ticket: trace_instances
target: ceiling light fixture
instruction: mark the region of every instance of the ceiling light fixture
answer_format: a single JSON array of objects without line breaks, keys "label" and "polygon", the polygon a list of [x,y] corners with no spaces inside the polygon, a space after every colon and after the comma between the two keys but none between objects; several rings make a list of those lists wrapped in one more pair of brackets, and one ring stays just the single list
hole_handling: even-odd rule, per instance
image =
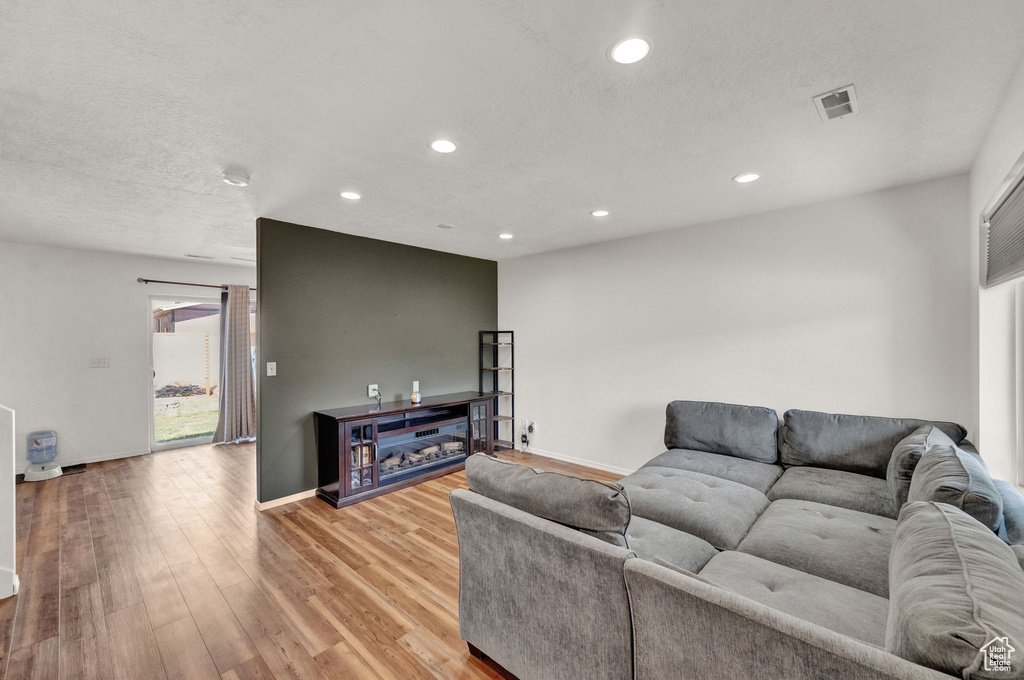
[{"label": "ceiling light fixture", "polygon": [[449,230],[453,229],[454,225],[443,223],[437,225],[439,229]]},{"label": "ceiling light fixture", "polygon": [[621,64],[632,64],[638,62],[646,57],[650,51],[650,44],[645,40],[641,38],[629,38],[619,42],[612,47],[610,51],[610,58],[615,62]]},{"label": "ceiling light fixture", "polygon": [[344,191],[339,194],[342,198],[353,201],[361,199],[361,195],[355,192],[349,191]]},{"label": "ceiling light fixture", "polygon": [[733,177],[733,181],[743,184],[753,182],[759,179],[760,177],[759,173],[750,172],[746,172]]},{"label": "ceiling light fixture", "polygon": [[435,140],[430,143],[430,148],[437,152],[446,154],[454,152],[457,148],[455,144],[449,140],[439,139],[440,140]]},{"label": "ceiling light fixture", "polygon": [[511,239],[513,238],[513,234],[509,233],[503,233],[499,235],[499,238],[506,240]]},{"label": "ceiling light fixture", "polygon": [[227,184],[237,187],[243,187],[247,186],[249,182],[249,177],[246,175],[238,172],[226,171],[223,174],[223,181]]},{"label": "ceiling light fixture", "polygon": [[595,209],[590,214],[594,217],[605,217],[609,215],[609,211],[602,209]]}]

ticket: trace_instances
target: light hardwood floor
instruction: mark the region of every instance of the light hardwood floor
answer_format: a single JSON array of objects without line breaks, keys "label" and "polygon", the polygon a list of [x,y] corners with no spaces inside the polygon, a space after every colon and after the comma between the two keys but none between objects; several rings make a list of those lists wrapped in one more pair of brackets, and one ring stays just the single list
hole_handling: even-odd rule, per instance
[{"label": "light hardwood floor", "polygon": [[[361,678],[389,680],[499,678],[489,666],[470,657],[458,633],[458,545],[447,493],[467,485],[461,472],[337,510],[314,498],[261,512],[255,510],[255,449],[249,444],[189,448],[90,465],[85,473],[17,487],[17,544],[21,594],[0,602],[0,677],[8,680],[89,679],[134,680],[308,678]],[[616,475],[517,452],[500,455],[541,468],[609,480]]]}]

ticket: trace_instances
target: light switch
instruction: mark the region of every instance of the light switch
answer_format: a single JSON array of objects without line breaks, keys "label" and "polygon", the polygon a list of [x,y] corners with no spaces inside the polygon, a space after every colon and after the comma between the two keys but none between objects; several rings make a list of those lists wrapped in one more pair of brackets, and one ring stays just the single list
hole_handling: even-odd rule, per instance
[{"label": "light switch", "polygon": [[276,362],[267,362],[267,376],[277,376],[277,369]]}]

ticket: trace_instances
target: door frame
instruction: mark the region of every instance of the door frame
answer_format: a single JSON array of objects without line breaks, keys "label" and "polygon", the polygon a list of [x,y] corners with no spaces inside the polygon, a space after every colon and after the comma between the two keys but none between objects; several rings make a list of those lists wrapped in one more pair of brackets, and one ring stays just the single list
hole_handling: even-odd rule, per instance
[{"label": "door frame", "polygon": [[160,443],[155,441],[155,408],[154,361],[153,334],[153,300],[171,300],[183,302],[209,302],[214,301],[220,304],[221,300],[220,294],[215,296],[178,295],[173,294],[150,294],[148,298],[147,313],[147,331],[149,384],[149,439],[151,452],[155,452],[213,443],[213,436],[192,438]]}]

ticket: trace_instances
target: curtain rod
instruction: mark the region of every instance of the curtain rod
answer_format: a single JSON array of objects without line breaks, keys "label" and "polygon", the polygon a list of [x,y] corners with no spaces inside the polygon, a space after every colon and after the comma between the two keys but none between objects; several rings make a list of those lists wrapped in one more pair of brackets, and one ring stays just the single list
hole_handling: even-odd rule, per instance
[{"label": "curtain rod", "polygon": [[[143,284],[156,283],[190,286],[197,287],[205,287],[225,290],[229,287],[223,284],[221,285],[192,283],[175,281],[153,280],[140,277],[136,280]],[[256,288],[249,288],[249,290],[256,291]]]}]

